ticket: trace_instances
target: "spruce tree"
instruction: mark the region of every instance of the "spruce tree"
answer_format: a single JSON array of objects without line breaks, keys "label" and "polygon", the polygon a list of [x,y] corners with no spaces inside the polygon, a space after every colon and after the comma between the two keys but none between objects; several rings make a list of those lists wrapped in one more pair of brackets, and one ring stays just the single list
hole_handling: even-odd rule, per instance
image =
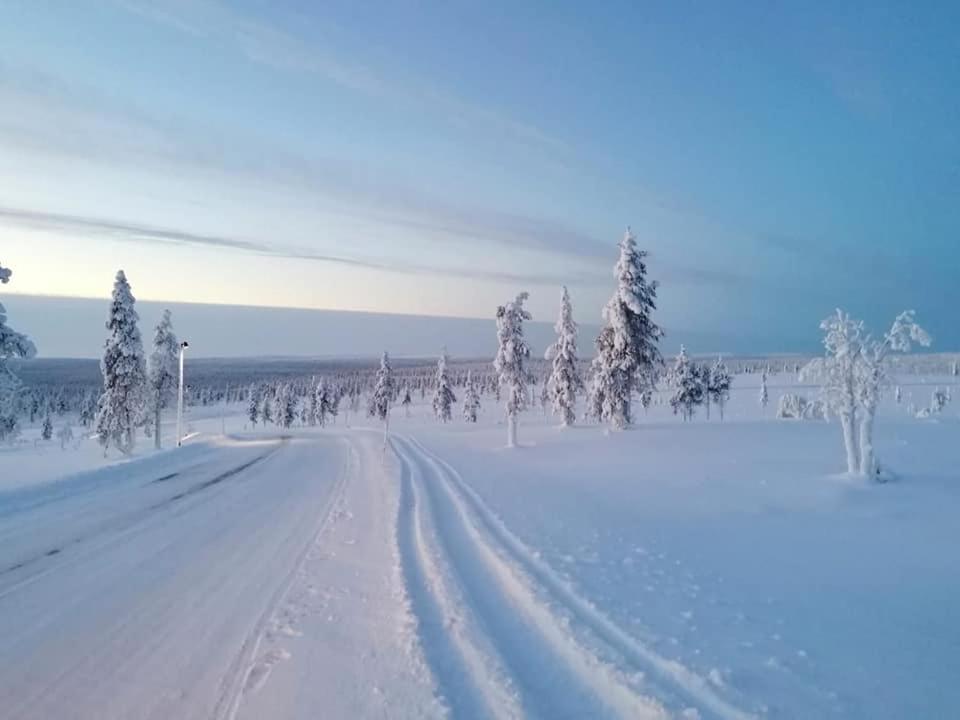
[{"label": "spruce tree", "polygon": [[721,357],[718,357],[709,374],[709,381],[708,388],[709,398],[718,406],[721,422],[724,418],[724,411],[725,405],[729,397],[731,386],[731,376],[726,366]]},{"label": "spruce tree", "polygon": [[688,421],[692,419],[695,407],[703,401],[704,387],[699,367],[691,362],[686,352],[685,347],[681,346],[680,352],[677,357],[675,364],[670,374],[670,384],[674,391],[670,401],[674,414],[680,413],[684,421]]},{"label": "spruce tree", "polygon": [[468,371],[464,393],[463,410],[464,419],[468,422],[476,423],[480,406],[480,399],[476,385],[473,380],[472,371]]},{"label": "spruce tree", "polygon": [[517,415],[528,405],[528,393],[527,389],[528,375],[526,363],[530,355],[530,350],[524,338],[523,322],[532,318],[531,314],[523,307],[523,303],[530,295],[526,292],[521,292],[513,301],[498,307],[496,314],[498,349],[493,366],[498,375],[498,389],[506,391],[505,411],[507,416],[508,438],[508,447],[516,446],[517,428]]},{"label": "spruce tree", "polygon": [[380,366],[377,372],[375,385],[368,404],[368,416],[379,418],[384,424],[384,449],[386,446],[389,433],[389,424],[390,406],[394,396],[395,382],[387,351],[382,354]]},{"label": "spruce tree", "polygon": [[629,227],[620,243],[620,255],[613,271],[618,287],[602,312],[606,324],[596,341],[597,355],[593,363],[593,381],[591,405],[594,414],[601,420],[608,421],[614,429],[622,429],[631,423],[631,394],[651,386],[663,361],[657,344],[664,333],[652,318],[652,313],[656,308],[657,281],[646,281],[645,251],[638,250]]},{"label": "spruce tree", "polygon": [[247,417],[253,427],[255,428],[260,417],[261,395],[261,388],[253,383],[248,390],[247,405]]},{"label": "spruce tree", "polygon": [[[27,336],[12,329],[6,324],[7,318],[5,308],[0,303],[0,441],[14,438],[18,431],[19,405],[17,401],[21,386],[19,380],[7,364],[10,358],[32,358],[36,353],[36,348]],[[7,284],[10,280],[12,273],[10,269],[0,265],[0,284]]]},{"label": "spruce tree", "polygon": [[161,319],[156,327],[153,342],[153,350],[150,357],[149,368],[149,401],[153,415],[153,429],[155,448],[161,449],[161,436],[160,427],[162,410],[170,405],[176,395],[178,379],[179,343],[173,329],[170,310],[165,310]]},{"label": "spruce tree", "polygon": [[444,423],[449,422],[452,417],[452,405],[456,400],[451,384],[447,368],[448,359],[446,350],[443,350],[438,360],[434,395],[432,401],[432,405],[436,418]]},{"label": "spruce tree", "polygon": [[560,416],[562,426],[566,427],[574,424],[576,416],[576,406],[577,396],[585,387],[579,371],[577,352],[577,326],[573,319],[571,303],[567,287],[563,286],[561,296],[561,306],[559,318],[555,326],[557,337],[556,342],[547,350],[547,358],[552,360],[551,374],[545,384],[552,402],[553,412]]},{"label": "spruce tree", "polygon": [[124,272],[120,269],[116,276],[106,328],[110,331],[105,344],[101,367],[103,378],[103,391],[99,399],[96,423],[96,432],[105,454],[111,445],[124,454],[131,454],[135,445],[136,427],[142,422],[145,405],[147,384],[146,365],[140,332],[137,324],[139,319],[135,306],[135,300]]}]

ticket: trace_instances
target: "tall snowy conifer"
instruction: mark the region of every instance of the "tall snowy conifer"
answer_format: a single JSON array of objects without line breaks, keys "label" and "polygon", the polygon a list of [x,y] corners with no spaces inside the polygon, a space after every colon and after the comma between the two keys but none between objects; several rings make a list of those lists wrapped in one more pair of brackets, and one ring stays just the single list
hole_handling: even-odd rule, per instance
[{"label": "tall snowy conifer", "polygon": [[493,366],[498,375],[498,387],[506,393],[505,409],[507,418],[508,434],[508,447],[515,447],[517,435],[517,417],[520,411],[526,408],[528,402],[526,361],[530,356],[530,350],[525,340],[523,330],[523,322],[532,318],[531,314],[523,308],[523,303],[530,295],[526,292],[521,292],[513,301],[498,307],[496,316],[498,349]]},{"label": "tall snowy conifer", "polygon": [[670,401],[674,414],[680,413],[684,421],[688,421],[692,419],[696,406],[703,401],[704,388],[699,367],[691,362],[686,352],[685,347],[681,345],[681,348],[669,377],[671,386],[674,391]]},{"label": "tall snowy conifer", "polygon": [[593,412],[600,420],[609,422],[614,429],[622,429],[631,423],[631,396],[634,390],[641,390],[652,386],[656,373],[664,363],[657,344],[664,333],[651,317],[655,308],[657,281],[647,281],[645,261],[646,251],[638,250],[633,235],[628,227],[620,244],[620,255],[614,269],[618,287],[602,312],[606,323],[596,341],[597,355],[592,364],[593,380],[591,391],[591,404]]},{"label": "tall snowy conifer", "polygon": [[252,384],[248,390],[247,403],[247,418],[255,428],[260,418],[260,411],[262,400],[261,394],[262,394],[261,388],[257,384]]},{"label": "tall snowy conifer", "polygon": [[332,419],[337,415],[339,400],[336,399],[336,394],[333,388],[328,385],[325,378],[321,378],[314,392],[315,423],[322,427],[326,425],[328,419]]},{"label": "tall snowy conifer", "polygon": [[434,397],[431,402],[436,418],[444,423],[449,422],[452,417],[452,405],[456,400],[451,384],[447,368],[448,357],[445,348],[438,359]]},{"label": "tall snowy conifer", "polygon": [[[18,429],[18,408],[17,397],[20,387],[20,382],[6,362],[11,358],[30,358],[36,354],[36,347],[26,336],[10,328],[6,323],[7,318],[5,308],[0,303],[0,441],[14,437]],[[0,265],[0,284],[7,284],[12,274],[11,270]]]},{"label": "tall snowy conifer", "polygon": [[[719,408],[721,422],[724,418],[724,411],[725,405],[729,397],[731,385],[731,376],[726,366],[721,357],[718,357],[715,363],[709,372],[709,382],[707,390],[709,397]],[[708,419],[709,417],[709,404],[708,406]]]},{"label": "tall snowy conifer", "polygon": [[179,344],[173,329],[170,310],[165,310],[161,319],[155,329],[152,352],[149,363],[149,404],[153,414],[153,424],[154,444],[157,449],[161,449],[161,435],[160,430],[161,412],[175,399],[178,381]]},{"label": "tall snowy conifer", "polygon": [[480,399],[477,388],[472,376],[472,371],[468,371],[464,393],[463,409],[463,417],[468,422],[477,422],[477,417],[480,406]]},{"label": "tall snowy conifer", "polygon": [[576,415],[576,402],[578,393],[583,390],[584,384],[579,371],[577,352],[577,325],[573,319],[571,303],[567,287],[563,286],[561,296],[561,307],[559,317],[555,327],[557,338],[546,354],[547,359],[552,361],[551,373],[545,385],[548,389],[554,414],[560,415],[562,426],[566,427],[574,424]]},{"label": "tall snowy conifer", "polygon": [[96,431],[105,454],[111,445],[125,454],[130,454],[135,446],[135,428],[142,422],[145,406],[147,386],[146,365],[134,297],[124,272],[120,270],[116,275],[107,325],[109,335],[105,343],[101,367],[103,378],[103,391],[99,400],[96,422]]},{"label": "tall snowy conifer", "polygon": [[394,381],[392,369],[387,351],[382,354],[380,366],[376,375],[376,382],[368,403],[368,415],[379,419],[384,422],[384,446],[386,446],[387,439],[389,432],[389,421],[390,407],[394,393]]}]

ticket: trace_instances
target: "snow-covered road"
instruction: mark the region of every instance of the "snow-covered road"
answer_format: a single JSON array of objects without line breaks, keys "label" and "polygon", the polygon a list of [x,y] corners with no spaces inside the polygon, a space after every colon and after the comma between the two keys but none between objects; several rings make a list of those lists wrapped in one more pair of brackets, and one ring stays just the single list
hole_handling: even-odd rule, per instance
[{"label": "snow-covered road", "polygon": [[117,466],[19,497],[0,508],[0,707],[4,718],[206,718],[235,716],[245,687],[270,664],[260,648],[280,607],[343,493],[356,457],[341,438],[315,436],[220,442],[189,447],[175,455],[167,453],[140,462]]}]

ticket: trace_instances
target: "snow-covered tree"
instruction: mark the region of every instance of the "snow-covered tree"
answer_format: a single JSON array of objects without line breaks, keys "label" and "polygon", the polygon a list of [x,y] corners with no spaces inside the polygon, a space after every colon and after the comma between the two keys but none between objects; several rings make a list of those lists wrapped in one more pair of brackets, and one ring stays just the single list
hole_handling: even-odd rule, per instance
[{"label": "snow-covered tree", "polygon": [[260,417],[265,427],[268,422],[275,422],[274,406],[277,389],[269,386],[264,388],[260,396]]},{"label": "snow-covered tree", "polygon": [[45,416],[41,431],[41,438],[46,441],[51,440],[53,435],[53,426],[52,419],[49,413]]},{"label": "snow-covered tree", "polygon": [[438,360],[435,382],[435,388],[432,405],[436,418],[444,423],[449,422],[452,417],[452,404],[457,400],[453,391],[447,368],[448,357],[444,348]]},{"label": "snow-covered tree", "polygon": [[[5,308],[0,303],[0,441],[13,438],[17,434],[18,426],[19,404],[17,400],[20,389],[20,382],[9,366],[7,361],[12,358],[30,358],[36,354],[36,347],[25,335],[14,330],[6,324],[7,320]],[[0,284],[7,284],[10,280],[12,273],[10,269],[0,265]]]},{"label": "snow-covered tree", "polygon": [[652,319],[652,313],[656,308],[657,281],[646,281],[645,251],[638,250],[629,227],[620,243],[620,255],[614,269],[617,289],[604,309],[603,316],[606,323],[596,341],[597,355],[592,363],[593,379],[591,390],[591,404],[595,415],[602,421],[608,421],[614,429],[622,429],[631,423],[631,397],[633,392],[653,385],[655,376],[663,361],[657,344],[664,333]]},{"label": "snow-covered tree", "polygon": [[899,406],[902,402],[902,387],[898,384],[895,389],[895,401]]},{"label": "snow-covered tree", "polygon": [[767,385],[767,373],[764,369],[761,374],[761,380],[759,396],[759,403],[761,408],[765,409],[769,401],[769,395]]},{"label": "snow-covered tree", "polygon": [[691,362],[684,347],[682,346],[669,376],[670,385],[673,389],[673,393],[670,399],[670,404],[675,414],[680,413],[684,421],[688,421],[692,419],[696,406],[703,402],[704,387],[698,366]]},{"label": "snow-covered tree", "polygon": [[368,415],[384,422],[384,444],[386,445],[389,429],[390,406],[394,396],[395,382],[387,351],[382,354],[380,366],[377,372],[374,389],[369,399],[368,410]]},{"label": "snow-covered tree", "polygon": [[526,408],[528,403],[527,383],[529,379],[526,364],[530,356],[530,350],[524,337],[523,322],[532,318],[531,314],[523,307],[523,303],[530,295],[526,292],[521,292],[514,300],[498,307],[496,315],[498,350],[493,363],[494,368],[498,376],[498,387],[506,392],[505,412],[507,417],[508,439],[508,447],[516,447],[517,431],[517,419],[519,412]]},{"label": "snow-covered tree", "polygon": [[274,412],[276,424],[283,428],[290,428],[293,424],[297,417],[297,398],[292,386],[288,383],[284,383],[279,386],[276,396]]},{"label": "snow-covered tree", "polygon": [[250,386],[247,399],[247,417],[253,427],[255,428],[260,418],[262,399],[262,392],[259,386],[254,384]]},{"label": "snow-covered tree", "polygon": [[546,359],[552,361],[550,376],[544,385],[552,404],[553,412],[560,417],[562,426],[566,427],[574,424],[576,417],[576,403],[578,394],[584,390],[584,383],[579,371],[577,352],[577,325],[573,319],[571,303],[567,287],[563,285],[561,295],[561,305],[559,317],[555,326],[557,339],[547,350]]},{"label": "snow-covered tree", "polygon": [[321,378],[314,392],[315,415],[314,422],[322,427],[337,415],[337,408],[338,402],[335,391],[329,386],[325,378]]},{"label": "snow-covered tree", "polygon": [[173,329],[170,310],[165,310],[161,319],[155,329],[152,352],[149,363],[149,404],[153,414],[153,431],[155,447],[161,449],[161,435],[160,431],[161,413],[175,398],[178,383],[179,343]]},{"label": "snow-covered tree", "polygon": [[468,371],[464,393],[463,407],[462,409],[464,419],[468,422],[477,422],[477,418],[480,407],[480,399],[477,388],[472,376],[472,371]]},{"label": "snow-covered tree", "polygon": [[135,309],[135,300],[124,272],[120,270],[116,275],[107,325],[109,335],[105,343],[101,367],[103,378],[103,391],[99,399],[96,423],[96,432],[105,454],[111,445],[124,454],[130,454],[135,446],[135,429],[143,420],[147,391],[146,363],[138,324],[139,317]]},{"label": "snow-covered tree", "polygon": [[709,381],[707,389],[708,396],[707,413],[709,419],[709,401],[712,400],[718,407],[720,414],[721,422],[724,418],[724,411],[725,405],[729,397],[731,385],[731,376],[726,366],[721,357],[718,357],[716,362],[709,371]]},{"label": "snow-covered tree", "polygon": [[64,450],[69,443],[73,441],[74,435],[72,428],[68,420],[61,427],[57,432],[57,437],[60,443],[61,450]]},{"label": "snow-covered tree", "polygon": [[878,472],[873,442],[873,428],[882,387],[888,382],[887,359],[891,352],[908,352],[914,343],[927,347],[931,341],[929,336],[915,321],[913,311],[906,311],[897,316],[888,332],[880,339],[875,339],[866,332],[863,322],[838,309],[835,314],[825,319],[820,326],[824,333],[825,357],[811,361],[804,370],[803,377],[819,379],[826,406],[840,418],[847,460],[847,473],[871,478]]},{"label": "snow-covered tree", "polygon": [[410,418],[410,408],[412,404],[412,399],[409,386],[408,384],[404,384],[402,393],[401,394],[401,404],[404,409],[405,417]]}]

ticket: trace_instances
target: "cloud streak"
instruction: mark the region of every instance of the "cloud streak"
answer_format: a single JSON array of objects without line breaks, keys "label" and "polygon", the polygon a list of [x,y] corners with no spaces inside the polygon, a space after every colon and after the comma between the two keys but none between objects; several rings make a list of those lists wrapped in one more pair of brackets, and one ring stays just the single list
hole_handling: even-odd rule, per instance
[{"label": "cloud streak", "polygon": [[284,71],[312,75],[351,91],[421,112],[429,106],[432,115],[441,115],[454,124],[487,131],[493,130],[521,142],[540,146],[555,151],[566,147],[565,143],[536,126],[516,120],[501,112],[467,100],[418,78],[400,77],[394,73],[377,70],[323,51],[317,42],[308,44],[293,34],[216,0],[114,0],[117,6],[144,19],[196,37],[214,41],[236,50],[250,61]]},{"label": "cloud streak", "polygon": [[497,282],[554,285],[570,282],[588,284],[607,283],[607,273],[596,273],[573,270],[562,274],[547,272],[517,273],[505,271],[449,266],[435,266],[391,260],[377,261],[354,256],[328,254],[268,243],[159,227],[116,220],[0,207],[0,223],[35,230],[109,239],[114,241],[208,248],[241,252],[271,257],[326,263],[357,268],[405,274],[456,277]]}]

